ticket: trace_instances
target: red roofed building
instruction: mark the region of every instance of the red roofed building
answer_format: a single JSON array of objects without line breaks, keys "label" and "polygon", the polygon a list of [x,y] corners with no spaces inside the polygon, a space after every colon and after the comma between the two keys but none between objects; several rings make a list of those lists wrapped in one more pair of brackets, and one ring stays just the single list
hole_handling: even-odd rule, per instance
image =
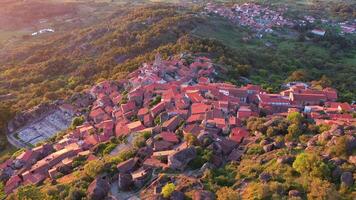
[{"label": "red roofed building", "polygon": [[130,132],[129,128],[125,125],[127,124],[120,124],[120,123],[116,125],[115,129],[115,133],[116,137],[127,136]]},{"label": "red roofed building", "polygon": [[257,96],[259,100],[259,108],[263,109],[270,113],[276,113],[283,112],[287,112],[289,107],[292,107],[288,98],[277,94],[258,94]]},{"label": "red roofed building", "polygon": [[95,123],[98,123],[105,120],[111,119],[111,117],[107,114],[105,112],[102,108],[99,107],[91,111],[89,117],[94,120]]},{"label": "red roofed building", "polygon": [[142,121],[136,121],[134,122],[133,122],[129,124],[127,124],[128,129],[132,132],[135,132],[145,129],[145,128],[141,122]]},{"label": "red roofed building", "polygon": [[290,100],[293,104],[302,106],[307,105],[318,105],[322,103],[327,101],[327,99],[325,95],[323,94],[312,94],[304,93],[300,94],[296,93],[290,93],[290,97],[289,95]]},{"label": "red roofed building", "polygon": [[30,185],[28,184],[36,185],[40,183],[44,180],[45,180],[46,176],[42,174],[38,173],[34,173],[36,174],[30,174],[30,175],[25,177],[23,183],[23,185]]},{"label": "red roofed building", "polygon": [[253,114],[253,113],[249,106],[241,106],[238,111],[237,114],[237,118],[240,119],[246,119],[254,115]]},{"label": "red roofed building", "polygon": [[161,102],[159,103],[153,107],[151,109],[151,113],[154,119],[159,114],[165,110],[166,104],[165,102]]},{"label": "red roofed building", "polygon": [[202,122],[202,121],[204,118],[204,114],[194,114],[192,115],[188,118],[186,122],[189,124],[190,123],[198,123]]},{"label": "red roofed building", "polygon": [[3,170],[8,167],[13,163],[14,159],[12,158],[9,159],[4,162],[5,163],[0,164],[0,170]]},{"label": "red roofed building", "polygon": [[167,121],[165,121],[162,125],[163,130],[170,131],[175,131],[178,127],[181,121],[181,118],[178,116],[176,116],[172,118]]},{"label": "red roofed building", "polygon": [[149,127],[153,126],[154,119],[153,119],[152,115],[148,114],[146,114],[143,119],[144,126]]},{"label": "red roofed building", "polygon": [[231,140],[236,141],[234,142],[240,143],[242,142],[244,138],[248,137],[249,133],[246,129],[242,128],[233,128],[231,131],[230,136],[229,136]]},{"label": "red roofed building", "polygon": [[328,101],[336,101],[338,97],[337,91],[335,89],[331,88],[327,88],[323,89],[323,91],[326,96]]},{"label": "red roofed building", "polygon": [[193,134],[194,136],[198,136],[203,129],[202,127],[194,124],[186,126],[183,130],[183,134]]},{"label": "red roofed building", "polygon": [[330,113],[343,112],[343,111],[347,112],[351,112],[353,111],[353,107],[348,103],[346,102],[342,103],[338,102],[326,102],[325,105],[326,108],[325,109],[326,112]]},{"label": "red roofed building", "polygon": [[205,113],[206,111],[211,110],[212,106],[210,105],[209,105],[202,103],[193,103],[191,107],[191,113],[192,115]]},{"label": "red roofed building", "polygon": [[32,165],[35,161],[36,163],[37,158],[39,154],[35,152],[34,153],[31,149],[27,149],[26,151],[21,154],[17,157],[16,156],[16,160],[20,160],[26,163],[31,163]]},{"label": "red roofed building", "polygon": [[163,132],[158,135],[165,141],[170,142],[175,144],[179,143],[179,140],[175,133],[171,132]]},{"label": "red roofed building", "polygon": [[329,114],[329,117],[333,120],[346,120],[344,121],[352,120],[353,118],[351,114]]},{"label": "red roofed building", "polygon": [[139,109],[137,116],[139,120],[143,121],[145,115],[149,113],[149,109],[146,107]]},{"label": "red roofed building", "polygon": [[20,186],[21,182],[22,182],[21,178],[17,175],[16,175],[14,176],[13,176],[6,182],[5,187],[4,189],[6,194],[10,194],[13,190]]},{"label": "red roofed building", "polygon": [[114,126],[115,125],[113,121],[114,120],[108,120],[104,121],[98,124],[97,127],[97,128],[102,130],[103,134],[110,136],[114,135],[113,134]]},{"label": "red roofed building", "polygon": [[198,82],[202,84],[206,84],[210,83],[210,82],[209,78],[204,77],[200,77],[198,80]]},{"label": "red roofed building", "polygon": [[125,104],[123,104],[121,105],[121,109],[123,113],[123,114],[127,113],[131,111],[135,111],[137,109],[136,106],[135,101],[131,101]]},{"label": "red roofed building", "polygon": [[189,98],[192,103],[201,103],[204,99],[201,95],[199,90],[194,90],[192,91],[186,91],[186,97]]}]

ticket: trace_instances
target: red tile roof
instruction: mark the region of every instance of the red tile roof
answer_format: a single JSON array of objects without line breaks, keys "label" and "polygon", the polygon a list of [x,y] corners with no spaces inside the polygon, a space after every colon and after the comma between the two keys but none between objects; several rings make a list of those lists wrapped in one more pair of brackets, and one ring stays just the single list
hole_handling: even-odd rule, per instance
[{"label": "red tile roof", "polygon": [[5,187],[4,189],[6,194],[9,194],[20,185],[22,181],[20,177],[18,175],[14,175],[16,176],[13,176],[6,182]]},{"label": "red tile roof", "polygon": [[158,103],[158,104],[151,108],[151,112],[153,116],[154,117],[155,117],[160,113],[165,110],[166,103],[165,102],[162,102]]},{"label": "red tile roof", "polygon": [[127,126],[131,132],[135,132],[139,131],[143,129],[145,129],[145,128],[141,122],[142,121],[136,121],[134,122],[133,122],[129,124],[127,124]]},{"label": "red tile roof", "polygon": [[194,103],[199,103],[203,101],[204,99],[201,95],[199,91],[197,90],[193,90],[195,91],[188,91],[186,92],[186,96]]},{"label": "red tile roof", "polygon": [[125,104],[122,104],[121,107],[122,112],[125,113],[130,112],[128,111],[136,110],[136,106],[134,101],[131,101]]},{"label": "red tile roof", "polygon": [[179,140],[175,133],[171,132],[163,132],[158,135],[165,141],[174,143],[178,143],[179,141]]},{"label": "red tile roof", "polygon": [[196,114],[200,114],[204,113],[212,108],[212,106],[211,105],[207,105],[203,103],[193,103],[191,107],[191,111],[192,115]]},{"label": "red tile roof", "polygon": [[236,142],[241,143],[243,139],[247,137],[249,134],[247,130],[243,128],[233,128],[231,131],[230,135],[230,139]]}]

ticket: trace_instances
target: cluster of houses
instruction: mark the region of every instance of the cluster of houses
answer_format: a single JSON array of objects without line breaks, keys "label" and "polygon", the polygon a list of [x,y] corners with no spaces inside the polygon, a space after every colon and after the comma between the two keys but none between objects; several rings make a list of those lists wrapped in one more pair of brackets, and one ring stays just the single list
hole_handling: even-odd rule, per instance
[{"label": "cluster of houses", "polygon": [[[340,27],[340,35],[351,34],[356,33],[356,22],[351,20],[339,22],[325,19],[318,19],[312,16],[308,15],[303,16],[301,19],[295,20],[288,19],[282,16],[286,12],[286,8],[281,7],[273,10],[265,6],[260,5],[253,3],[236,4],[231,7],[221,4],[208,3],[205,8],[206,13],[213,13],[228,19],[242,26],[248,27],[257,32],[257,37],[262,37],[264,33],[272,33],[274,30],[274,28],[281,27],[292,27],[295,25],[304,26],[308,23],[313,24],[319,20],[323,25],[336,27]],[[309,31],[313,34],[319,36],[325,36],[326,30],[320,27],[317,27]]]},{"label": "cluster of houses", "polygon": [[219,165],[224,157],[228,160],[237,160],[242,153],[238,146],[249,134],[243,126],[243,121],[252,116],[258,116],[262,113],[268,116],[283,115],[291,111],[305,112],[309,117],[329,123],[356,123],[351,114],[355,109],[354,105],[336,102],[337,98],[337,91],[331,88],[326,88],[322,90],[314,90],[303,84],[296,84],[277,94],[270,94],[257,85],[248,85],[240,87],[228,83],[216,82],[214,78],[218,72],[208,57],[197,57],[190,63],[183,58],[178,59],[162,60],[159,53],[153,63],[145,64],[140,68],[129,75],[127,80],[121,81],[107,81],[97,84],[88,92],[95,100],[91,105],[84,124],[79,126],[72,130],[59,141],[53,144],[46,144],[32,149],[28,149],[18,156],[8,160],[0,166],[1,177],[6,180],[5,189],[7,195],[21,185],[32,184],[39,184],[46,179],[55,179],[60,174],[70,173],[74,159],[78,156],[86,156],[88,160],[99,159],[93,155],[93,150],[98,144],[109,141],[112,137],[124,137],[137,133],[150,132],[152,136],[148,139],[146,147],[138,152],[141,156],[129,160],[116,166],[120,172],[130,173],[137,183],[141,183],[146,175],[147,170],[158,167],[182,170],[197,153],[182,138],[181,134],[195,136],[203,142],[206,137],[212,138],[214,142],[214,148],[219,148],[221,155],[215,156],[213,160]]},{"label": "cluster of houses", "polygon": [[284,13],[286,9],[280,8],[276,10],[272,10],[267,7],[260,5],[252,3],[237,4],[232,7],[226,7],[223,5],[208,3],[205,9],[208,13],[214,13],[227,18],[243,26],[246,26],[260,33],[265,32],[273,32],[273,27],[293,26],[293,22],[283,17],[283,13]]},{"label": "cluster of houses", "polygon": [[[356,33],[356,21],[354,20],[343,21],[339,22],[331,20],[323,19],[324,18],[318,19],[309,15],[307,15],[303,17],[305,18],[298,21],[298,24],[302,25],[306,25],[306,23],[314,24],[316,21],[320,21],[322,23],[321,24],[340,28],[340,35],[351,34],[352,34]],[[324,36],[326,32],[324,29],[320,28],[316,28],[311,31],[312,33],[320,36]]]}]

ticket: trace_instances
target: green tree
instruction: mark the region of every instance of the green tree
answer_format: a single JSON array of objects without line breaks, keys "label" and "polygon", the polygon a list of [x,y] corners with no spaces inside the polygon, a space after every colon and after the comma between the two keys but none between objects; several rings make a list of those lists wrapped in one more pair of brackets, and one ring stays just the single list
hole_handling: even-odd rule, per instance
[{"label": "green tree", "polygon": [[287,138],[285,139],[292,140],[298,137],[302,134],[302,130],[300,126],[301,125],[295,124],[291,124],[288,128],[288,135],[286,136]]},{"label": "green tree", "polygon": [[176,186],[172,183],[167,183],[162,189],[161,194],[162,194],[164,198],[169,198],[171,195],[175,190]]},{"label": "green tree", "polygon": [[293,113],[289,113],[287,117],[288,121],[293,124],[299,124],[303,123],[304,118],[301,113],[297,112],[291,112]]},{"label": "green tree", "polygon": [[307,176],[309,176],[321,178],[328,178],[330,175],[330,168],[321,160],[319,156],[309,153],[300,153],[296,158],[292,165],[295,170],[301,174]]}]

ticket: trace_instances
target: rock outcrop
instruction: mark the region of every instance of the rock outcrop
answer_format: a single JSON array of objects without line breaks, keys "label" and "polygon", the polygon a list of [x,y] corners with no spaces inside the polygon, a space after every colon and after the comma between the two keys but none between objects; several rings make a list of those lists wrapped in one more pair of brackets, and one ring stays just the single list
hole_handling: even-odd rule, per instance
[{"label": "rock outcrop", "polygon": [[168,157],[168,164],[170,168],[178,170],[184,170],[184,169],[188,163],[196,157],[196,149],[193,147],[188,147],[188,148],[178,151]]},{"label": "rock outcrop", "polygon": [[96,178],[89,186],[87,191],[87,195],[88,199],[92,200],[96,200],[105,199],[107,196],[110,189],[110,185],[109,183],[104,176],[103,176]]}]

